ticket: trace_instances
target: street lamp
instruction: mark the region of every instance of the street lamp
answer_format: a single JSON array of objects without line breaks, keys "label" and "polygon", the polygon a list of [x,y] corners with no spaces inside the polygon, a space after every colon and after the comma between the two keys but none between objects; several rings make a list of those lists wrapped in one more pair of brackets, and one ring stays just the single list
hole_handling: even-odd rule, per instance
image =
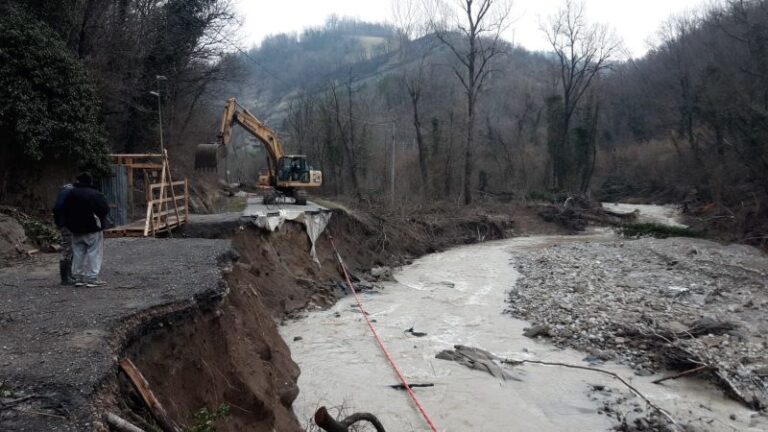
[{"label": "street lamp", "polygon": [[160,145],[161,153],[164,153],[163,133],[162,124],[161,98],[160,81],[166,81],[167,77],[160,75],[156,75],[157,87],[157,91],[151,91],[148,93],[156,97],[157,97],[158,103],[159,128],[160,141]]}]

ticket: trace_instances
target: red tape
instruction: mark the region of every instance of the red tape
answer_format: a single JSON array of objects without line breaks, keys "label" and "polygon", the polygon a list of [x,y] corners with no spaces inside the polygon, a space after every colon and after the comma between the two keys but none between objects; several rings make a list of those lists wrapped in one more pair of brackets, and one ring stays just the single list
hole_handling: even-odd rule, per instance
[{"label": "red tape", "polygon": [[352,293],[357,303],[359,309],[378,344],[384,354],[416,407],[430,428],[434,432],[438,432],[438,430],[411,388],[406,379],[398,367],[389,351],[387,349],[368,316],[350,278],[348,271],[336,247],[332,237],[329,236],[330,240],[332,246],[341,270]]}]

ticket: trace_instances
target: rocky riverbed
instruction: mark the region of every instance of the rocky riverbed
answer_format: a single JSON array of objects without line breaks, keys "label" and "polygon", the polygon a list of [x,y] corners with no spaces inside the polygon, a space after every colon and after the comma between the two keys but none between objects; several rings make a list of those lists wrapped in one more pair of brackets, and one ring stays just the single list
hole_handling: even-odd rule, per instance
[{"label": "rocky riverbed", "polygon": [[509,292],[507,313],[533,322],[527,333],[530,337],[547,338],[560,347],[571,347],[587,352],[589,361],[595,363],[614,360],[627,364],[639,375],[649,375],[665,368],[682,371],[696,370],[695,376],[707,377],[733,398],[755,409],[764,409],[768,402],[768,257],[757,250],[746,246],[725,246],[710,241],[674,238],[668,239],[613,240],[596,242],[570,242],[520,253],[515,262],[522,276]]}]

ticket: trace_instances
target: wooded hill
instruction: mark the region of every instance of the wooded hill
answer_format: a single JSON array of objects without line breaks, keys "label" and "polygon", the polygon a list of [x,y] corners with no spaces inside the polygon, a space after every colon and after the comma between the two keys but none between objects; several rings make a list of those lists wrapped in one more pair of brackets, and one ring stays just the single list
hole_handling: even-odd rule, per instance
[{"label": "wooded hill", "polygon": [[[657,43],[643,58],[627,60],[600,27],[585,22],[576,3],[566,2],[560,20],[592,32],[597,49],[616,49],[598,65],[595,57],[581,65],[583,73],[597,71],[572,109],[572,118],[564,128],[565,101],[561,59],[556,52],[534,53],[503,43],[503,54],[496,56],[478,100],[473,153],[475,159],[469,180],[472,191],[480,196],[551,197],[553,191],[583,191],[605,200],[634,199],[682,203],[704,224],[732,234],[732,238],[765,244],[768,196],[768,7],[767,1],[731,1],[682,16],[672,17],[657,31]],[[449,46],[431,32],[411,40],[392,27],[331,20],[322,28],[296,35],[277,35],[243,57],[251,76],[263,86],[258,94],[242,93],[258,114],[272,120],[294,150],[308,153],[325,172],[328,192],[376,198],[388,195],[393,123],[396,144],[397,200],[439,199],[462,202],[466,175],[464,143],[467,131],[466,91],[456,73],[459,62]],[[382,38],[377,50],[366,49],[362,42],[368,35]],[[462,49],[461,33],[445,33]]]},{"label": "wooded hill", "polygon": [[[610,28],[587,21],[579,2],[567,0],[544,27],[553,49],[538,54],[513,46],[501,38],[505,1],[475,0],[473,9],[457,15],[446,9],[396,21],[394,25],[367,23],[331,16],[324,25],[295,34],[274,35],[249,51],[239,46],[235,13],[227,0],[101,0],[49,2],[30,0],[11,0],[2,7],[0,39],[0,82],[3,173],[0,201],[20,196],[17,176],[64,159],[93,166],[106,151],[141,151],[158,148],[158,98],[150,93],[160,90],[166,143],[181,170],[190,168],[193,146],[214,139],[221,105],[231,95],[281,133],[289,152],[304,153],[325,173],[324,192],[375,201],[388,199],[394,142],[397,203],[442,200],[465,204],[479,198],[553,198],[562,193],[591,193],[596,199],[635,199],[685,203],[703,222],[731,233],[733,239],[765,244],[768,190],[768,0],[725,1],[684,16],[672,17],[657,31],[657,43],[643,58],[627,60]],[[232,151],[232,177],[251,182],[262,158],[253,142],[245,152]],[[485,10],[474,31],[461,20],[468,16],[480,17]],[[25,44],[46,49],[18,49]]]}]

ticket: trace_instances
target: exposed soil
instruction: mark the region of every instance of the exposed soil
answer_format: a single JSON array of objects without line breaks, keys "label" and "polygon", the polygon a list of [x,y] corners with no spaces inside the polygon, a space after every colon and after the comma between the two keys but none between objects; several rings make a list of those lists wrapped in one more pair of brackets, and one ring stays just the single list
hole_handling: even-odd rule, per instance
[{"label": "exposed soil", "polygon": [[[218,431],[302,431],[290,408],[298,393],[296,382],[299,371],[277,331],[274,319],[280,320],[308,307],[328,307],[345,294],[338,283],[340,279],[329,236],[321,236],[316,246],[319,264],[314,263],[309,255],[310,243],[302,225],[288,223],[272,234],[246,224],[233,239],[233,247],[240,255],[224,277],[231,292],[207,313],[190,314],[162,328],[153,328],[128,349],[128,355],[145,374],[159,399],[165,403],[171,416],[187,426],[191,424],[194,413],[202,408],[214,408],[224,403],[231,407],[228,419],[219,423]],[[512,233],[512,216],[507,214],[459,211],[447,218],[446,213],[422,212],[403,217],[374,215],[369,213],[335,211],[326,232],[332,236],[347,265],[363,278],[372,266],[404,263],[410,258],[457,244],[502,238]],[[141,411],[129,385],[123,385],[125,398],[124,415],[140,424],[150,417]]]},{"label": "exposed soil", "polygon": [[710,241],[676,238],[664,240],[652,239],[563,244],[521,254],[518,263],[523,277],[510,293],[508,310],[512,315],[534,322],[529,335],[550,338],[556,345],[573,347],[589,353],[594,362],[613,359],[629,364],[642,376],[664,368],[686,370],[707,366],[696,375],[710,378],[732,397],[755,409],[765,408],[768,397],[768,358],[766,354],[768,325],[768,257],[749,246],[724,246]]}]

